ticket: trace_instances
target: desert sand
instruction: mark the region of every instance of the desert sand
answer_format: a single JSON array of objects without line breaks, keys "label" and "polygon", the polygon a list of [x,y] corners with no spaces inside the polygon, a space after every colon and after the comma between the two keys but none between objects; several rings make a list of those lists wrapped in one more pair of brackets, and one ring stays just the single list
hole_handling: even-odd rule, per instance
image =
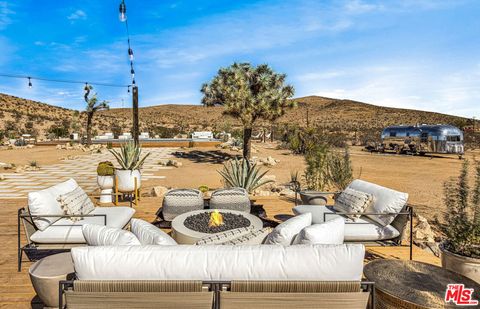
[{"label": "desert sand", "polygon": [[[409,203],[413,205],[418,213],[431,220],[437,215],[442,215],[446,208],[442,201],[443,193],[443,184],[448,178],[457,176],[462,162],[455,156],[418,156],[371,153],[363,151],[361,147],[351,147],[351,155],[355,177],[394,189],[409,193]],[[152,187],[158,185],[177,188],[197,188],[201,185],[208,185],[211,189],[223,187],[221,178],[217,171],[223,168],[223,158],[230,158],[241,153],[212,147],[210,148],[177,148],[178,151],[190,154],[187,158],[179,157],[173,158],[182,163],[181,167],[156,172],[157,175],[167,176],[165,179],[155,179],[144,182],[143,192],[149,192]],[[256,152],[252,156],[263,157],[271,156],[279,161],[274,167],[261,167],[269,170],[267,175],[274,175],[279,184],[284,184],[290,181],[290,172],[295,171],[303,172],[304,166],[303,156],[293,155],[288,151],[277,149],[278,144],[262,143],[255,143]],[[13,163],[17,165],[27,164],[35,159],[40,166],[57,163],[62,158],[69,155],[90,155],[77,151],[58,150],[53,147],[35,147],[31,149],[0,150],[0,162]],[[471,160],[475,155],[480,158],[480,151],[466,153],[466,158]],[[4,173],[10,171],[0,171]]]}]

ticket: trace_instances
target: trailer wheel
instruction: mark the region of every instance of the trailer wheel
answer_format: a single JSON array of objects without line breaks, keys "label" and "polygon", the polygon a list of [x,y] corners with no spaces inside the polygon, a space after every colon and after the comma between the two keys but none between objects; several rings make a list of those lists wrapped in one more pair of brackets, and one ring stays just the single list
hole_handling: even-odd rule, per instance
[{"label": "trailer wheel", "polygon": [[462,160],[463,159],[463,155],[458,155],[459,160]]},{"label": "trailer wheel", "polygon": [[419,152],[420,157],[421,156],[425,156],[426,153],[424,152]]}]

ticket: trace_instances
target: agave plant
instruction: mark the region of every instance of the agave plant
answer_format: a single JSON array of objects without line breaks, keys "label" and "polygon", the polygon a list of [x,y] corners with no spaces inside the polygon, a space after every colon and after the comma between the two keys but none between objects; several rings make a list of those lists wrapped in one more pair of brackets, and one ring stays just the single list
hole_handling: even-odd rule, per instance
[{"label": "agave plant", "polygon": [[114,156],[121,167],[122,170],[136,170],[141,169],[146,159],[151,153],[147,153],[142,159],[141,156],[142,151],[140,147],[133,142],[129,142],[122,145],[120,151],[117,151],[113,149],[108,149]]},{"label": "agave plant", "polygon": [[229,161],[224,164],[223,170],[217,172],[223,177],[226,187],[240,187],[245,189],[250,193],[261,186],[274,181],[273,180],[263,179],[265,175],[268,171],[262,171],[261,168],[245,159],[239,160],[237,158]]}]

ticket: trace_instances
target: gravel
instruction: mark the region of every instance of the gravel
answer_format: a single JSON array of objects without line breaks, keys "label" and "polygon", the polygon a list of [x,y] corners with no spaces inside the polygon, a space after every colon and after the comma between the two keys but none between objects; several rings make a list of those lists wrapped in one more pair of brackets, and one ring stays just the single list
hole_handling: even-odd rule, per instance
[{"label": "gravel", "polygon": [[210,218],[210,212],[205,212],[187,217],[184,222],[184,225],[188,228],[195,231],[204,233],[208,233],[212,234],[243,227],[247,227],[251,224],[249,220],[240,214],[236,214],[220,212],[222,215],[224,224],[216,227],[209,227],[208,225]]}]

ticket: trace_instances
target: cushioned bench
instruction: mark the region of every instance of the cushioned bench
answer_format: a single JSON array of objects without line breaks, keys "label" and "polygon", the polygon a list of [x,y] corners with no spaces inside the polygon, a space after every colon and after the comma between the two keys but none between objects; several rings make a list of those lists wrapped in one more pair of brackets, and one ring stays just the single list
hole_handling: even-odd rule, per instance
[{"label": "cushioned bench", "polygon": [[[61,196],[78,189],[79,187],[77,183],[73,178],[46,189],[29,193],[28,198],[28,207],[19,209],[18,214],[18,271],[21,271],[21,265],[23,252],[32,253],[42,250],[67,250],[75,246],[82,245],[86,243],[82,233],[82,225],[88,223],[103,225],[118,228],[125,228],[129,223],[135,212],[134,208],[128,207],[94,207],[92,203],[92,210],[87,213],[72,215],[66,215],[57,199]],[[22,245],[20,234],[23,227],[27,241],[27,245]]]},{"label": "cushioned bench", "polygon": [[120,246],[76,247],[71,251],[76,273],[76,280],[62,282],[61,292],[65,294],[66,306],[80,304],[93,304],[101,299],[103,306],[116,306],[121,298],[123,307],[143,305],[164,308],[176,307],[189,308],[282,308],[288,303],[289,308],[312,308],[312,303],[317,308],[366,308],[370,294],[374,291],[372,283],[362,282],[363,264],[365,250],[362,244],[346,244],[342,245],[301,245],[291,246],[269,245],[252,245],[238,246],[222,245],[200,246]]}]

